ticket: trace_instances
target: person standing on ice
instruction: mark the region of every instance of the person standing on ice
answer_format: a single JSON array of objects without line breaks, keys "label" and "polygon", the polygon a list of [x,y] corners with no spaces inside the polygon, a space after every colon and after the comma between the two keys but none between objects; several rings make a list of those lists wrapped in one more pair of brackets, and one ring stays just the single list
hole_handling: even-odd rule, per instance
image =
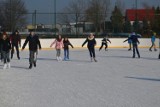
[{"label": "person standing on ice", "polygon": [[138,48],[138,44],[140,44],[139,40],[138,39],[140,36],[136,34],[135,33],[134,31],[131,35],[132,36],[128,39],[132,41],[133,49],[133,58],[135,58],[135,50],[137,52],[138,58],[140,58],[140,54]]},{"label": "person standing on ice", "polygon": [[69,60],[69,45],[73,48],[74,48],[72,44],[70,42],[66,36],[63,41],[64,47],[64,61]]},{"label": "person standing on ice", "polygon": [[32,67],[32,63],[33,64],[35,68],[36,66],[38,51],[38,46],[40,50],[41,48],[41,46],[39,38],[35,33],[33,30],[32,30],[29,35],[29,37],[28,35],[23,45],[22,50],[22,52],[29,41],[29,64],[30,62],[29,69],[33,68]]},{"label": "person standing on ice", "polygon": [[105,36],[102,40],[102,43],[100,49],[99,47],[99,52],[103,47],[104,44],[105,46],[105,51],[107,51],[108,46],[108,42],[107,42],[108,40],[111,44],[111,41],[106,37]]},{"label": "person standing on ice", "polygon": [[61,61],[62,60],[61,55],[61,50],[63,46],[63,41],[61,35],[57,35],[59,36],[53,41],[55,42],[51,43],[50,47],[52,47],[55,43],[55,48],[57,52],[56,57],[57,61]]},{"label": "person standing on ice", "polygon": [[128,51],[132,50],[131,49],[132,41],[130,38],[129,40],[130,36],[129,34],[128,39],[124,40],[123,43],[127,41],[128,41],[129,47]]},{"label": "person standing on ice", "polygon": [[1,46],[3,57],[4,62],[4,66],[3,69],[10,68],[10,56],[9,58],[10,55],[11,45],[8,35],[5,33],[4,32],[2,38],[1,42]]},{"label": "person standing on ice", "polygon": [[157,51],[155,43],[156,37],[156,33],[153,33],[151,37],[151,42],[152,44],[150,48],[149,47],[149,51],[152,51],[153,46],[154,47],[154,51]]},{"label": "person standing on ice", "polygon": [[86,39],[82,45],[82,47],[87,43],[88,43],[87,47],[89,51],[91,60],[92,63],[93,59],[96,63],[97,62],[95,54],[95,51],[96,41],[94,37],[93,33],[89,33],[91,34],[87,37],[89,38],[86,38]]}]

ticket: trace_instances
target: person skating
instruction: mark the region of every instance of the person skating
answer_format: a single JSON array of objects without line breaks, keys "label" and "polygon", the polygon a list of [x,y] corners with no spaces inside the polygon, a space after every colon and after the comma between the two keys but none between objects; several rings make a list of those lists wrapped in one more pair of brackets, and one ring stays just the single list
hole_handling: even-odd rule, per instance
[{"label": "person skating", "polygon": [[102,43],[100,49],[99,47],[99,52],[103,47],[105,44],[105,51],[107,51],[108,47],[108,42],[107,42],[108,40],[111,44],[111,41],[106,37],[105,36],[102,40]]},{"label": "person skating", "polygon": [[149,49],[149,51],[152,51],[153,46],[154,47],[154,51],[157,51],[155,43],[156,39],[156,33],[153,33],[151,37],[151,41],[152,45],[151,46]]},{"label": "person skating", "polygon": [[69,60],[69,45],[73,48],[74,48],[72,44],[70,42],[66,36],[63,41],[64,49],[64,58],[65,62],[67,60]]},{"label": "person skating", "polygon": [[4,32],[2,38],[1,42],[1,46],[3,57],[4,64],[3,69],[10,68],[11,67],[10,64],[10,56],[9,58],[10,55],[11,45],[8,35],[5,33]]},{"label": "person skating", "polygon": [[18,31],[17,30],[14,32],[13,33],[10,37],[11,45],[12,49],[11,47],[11,60],[13,58],[14,50],[15,47],[17,54],[17,58],[20,59],[19,52],[19,47],[21,47],[21,36],[20,36]]},{"label": "person skating", "polygon": [[57,52],[56,57],[57,61],[61,61],[62,60],[61,55],[61,50],[63,46],[63,41],[61,35],[57,35],[59,36],[54,40],[55,41],[51,43],[50,47],[52,47],[55,43],[55,48]]},{"label": "person skating", "polygon": [[130,38],[128,39],[132,41],[133,49],[133,58],[135,58],[135,50],[137,52],[138,58],[140,58],[140,54],[138,48],[138,44],[140,44],[139,39],[138,41],[139,36],[134,33],[136,32],[133,32]]},{"label": "person skating", "polygon": [[88,43],[87,46],[88,49],[90,54],[91,61],[95,60],[93,61],[97,62],[95,54],[95,49],[96,41],[93,34],[91,33],[86,39],[82,45],[82,47],[87,43]]},{"label": "person skating", "polygon": [[23,45],[22,50],[22,52],[29,41],[29,65],[30,63],[29,68],[30,69],[31,69],[33,64],[35,68],[36,66],[38,51],[38,46],[40,50],[41,48],[41,44],[39,38],[35,33],[34,31],[31,31],[29,35],[29,37],[28,35]]},{"label": "person skating", "polygon": [[132,42],[132,40],[130,38],[129,40],[130,36],[129,34],[128,39],[124,40],[123,43],[127,41],[128,41],[129,47],[128,51],[131,51],[132,49],[131,50],[132,46],[131,48]]}]

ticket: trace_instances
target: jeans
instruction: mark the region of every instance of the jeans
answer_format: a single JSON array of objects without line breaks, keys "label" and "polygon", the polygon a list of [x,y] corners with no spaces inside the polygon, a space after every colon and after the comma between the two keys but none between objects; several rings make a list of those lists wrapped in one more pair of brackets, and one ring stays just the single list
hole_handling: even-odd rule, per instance
[{"label": "jeans", "polygon": [[69,59],[69,49],[64,49],[64,59]]},{"label": "jeans", "polygon": [[8,62],[9,64],[10,61],[10,57],[9,59],[10,52],[8,51],[9,52],[3,51],[2,52],[3,56],[4,64]]},{"label": "jeans", "polygon": [[61,49],[56,49],[57,53],[56,56],[59,57],[60,57],[61,51]]},{"label": "jeans", "polygon": [[37,59],[37,53],[38,55],[37,51],[30,51],[29,58],[29,63],[31,64],[36,63]]}]

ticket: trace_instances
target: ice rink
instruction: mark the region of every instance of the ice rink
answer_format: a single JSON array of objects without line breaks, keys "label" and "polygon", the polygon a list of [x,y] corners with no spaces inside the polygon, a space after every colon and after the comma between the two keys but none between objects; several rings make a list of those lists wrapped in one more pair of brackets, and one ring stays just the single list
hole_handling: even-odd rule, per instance
[{"label": "ice rink", "polygon": [[[70,49],[70,61],[56,61],[56,50],[40,50],[38,56],[37,67],[30,70],[28,68],[29,64],[28,57],[29,52],[26,50],[20,53],[21,57],[21,60],[17,60],[15,53],[14,57],[11,61],[11,69],[3,70],[3,64],[4,63],[0,62],[0,107],[160,107],[160,59],[158,59],[158,52],[151,52],[147,49],[139,49],[141,56],[140,60],[139,58],[132,59],[132,51],[127,51],[127,48],[119,49],[110,49],[107,51],[101,50],[100,52],[96,48],[96,54],[98,62],[90,62],[89,51],[85,48],[81,49]],[[63,56],[63,50],[62,52],[62,58]]]}]

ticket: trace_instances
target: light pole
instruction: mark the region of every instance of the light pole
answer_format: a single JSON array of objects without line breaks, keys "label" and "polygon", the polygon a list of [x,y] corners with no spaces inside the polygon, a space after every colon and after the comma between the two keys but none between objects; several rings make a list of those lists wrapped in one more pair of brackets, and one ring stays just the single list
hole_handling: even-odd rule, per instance
[{"label": "light pole", "polygon": [[54,18],[55,30],[55,37],[56,35],[56,0],[54,0]]}]

